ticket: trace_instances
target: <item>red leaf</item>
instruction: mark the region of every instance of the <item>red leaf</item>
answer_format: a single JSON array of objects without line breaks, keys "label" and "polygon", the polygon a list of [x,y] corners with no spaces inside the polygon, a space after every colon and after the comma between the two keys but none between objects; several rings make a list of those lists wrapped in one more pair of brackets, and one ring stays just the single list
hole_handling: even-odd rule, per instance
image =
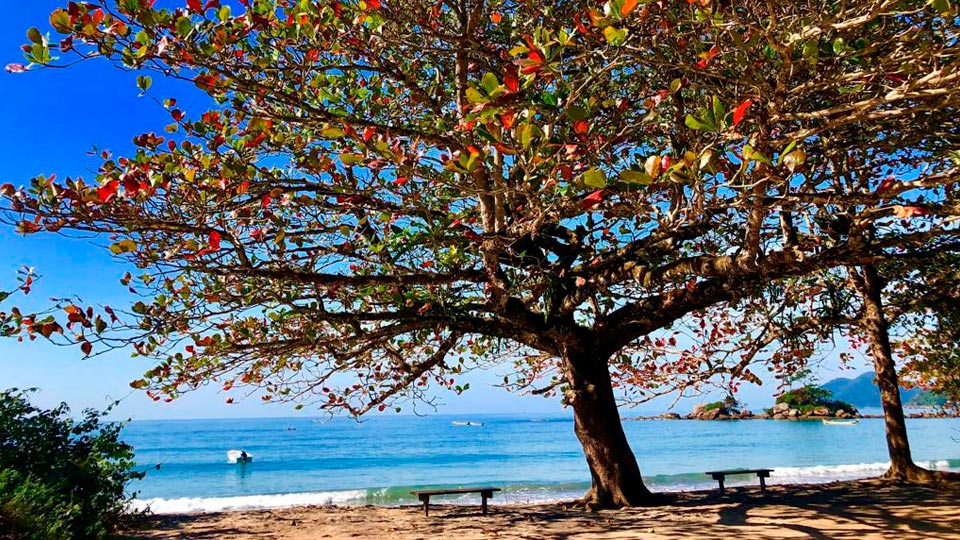
[{"label": "red leaf", "polygon": [[116,195],[120,184],[118,180],[112,180],[107,184],[97,189],[98,198],[101,203],[109,203]]},{"label": "red leaf", "polygon": [[220,233],[216,231],[212,231],[209,235],[208,241],[210,248],[214,251],[220,250],[221,245],[221,237]]},{"label": "red leaf", "polygon": [[380,0],[366,0],[367,6],[371,9],[380,9],[382,6]]},{"label": "red leaf", "polygon": [[514,125],[515,119],[515,112],[511,110],[512,111],[505,111],[500,114],[501,122],[504,128],[509,130]]},{"label": "red leaf", "polygon": [[638,0],[625,0],[621,7],[621,15],[626,16],[634,10],[638,3]]},{"label": "red leaf", "polygon": [[184,112],[179,109],[175,109],[171,111],[171,115],[174,120],[178,122],[183,119],[185,115]]},{"label": "red leaf", "polygon": [[194,12],[201,12],[203,8],[202,4],[202,0],[187,0],[187,5],[190,10]]},{"label": "red leaf", "polygon": [[586,210],[594,207],[598,205],[603,202],[604,194],[603,190],[597,190],[583,198],[579,203],[580,210]]},{"label": "red leaf", "polygon": [[501,22],[502,18],[502,14],[498,13],[494,13],[490,15],[490,17],[491,21],[495,24],[499,24]]},{"label": "red leaf", "polygon": [[575,133],[581,135],[585,135],[588,133],[590,125],[586,120],[579,120],[574,123],[574,129]]},{"label": "red leaf", "polygon": [[22,73],[28,71],[29,68],[21,64],[17,63],[13,63],[5,65],[5,71],[9,73]]},{"label": "red leaf", "polygon": [[91,354],[92,350],[92,344],[88,341],[84,341],[81,345],[81,350],[84,354],[84,355],[88,356]]},{"label": "red leaf", "polygon": [[883,180],[879,185],[875,191],[876,194],[881,194],[889,190],[897,182],[894,176],[889,176]]},{"label": "red leaf", "polygon": [[364,143],[368,142],[374,136],[376,132],[373,127],[366,127],[362,134],[362,139]]},{"label": "red leaf", "polygon": [[715,45],[710,48],[708,52],[702,55],[700,60],[697,62],[696,66],[698,69],[702,69],[706,68],[713,59],[713,58],[719,54],[719,47]]},{"label": "red leaf", "polygon": [[408,182],[409,179],[406,177],[400,176],[402,177],[397,177],[394,182],[395,186],[401,186]]},{"label": "red leaf", "polygon": [[505,85],[510,92],[516,92],[519,90],[520,84],[518,73],[518,69],[516,65],[511,64],[506,67],[503,78]]},{"label": "red leaf", "polygon": [[746,99],[738,105],[734,111],[733,116],[733,125],[736,126],[742,121],[745,114],[753,102],[751,99]]}]

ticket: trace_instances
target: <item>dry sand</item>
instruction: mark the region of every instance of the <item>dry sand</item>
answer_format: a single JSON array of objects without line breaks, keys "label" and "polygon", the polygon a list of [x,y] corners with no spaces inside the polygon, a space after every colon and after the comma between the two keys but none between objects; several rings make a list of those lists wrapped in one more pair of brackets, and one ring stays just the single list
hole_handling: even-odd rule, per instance
[{"label": "dry sand", "polygon": [[754,487],[733,488],[722,498],[716,490],[678,494],[674,503],[661,507],[592,512],[560,504],[493,506],[489,515],[481,516],[477,507],[432,505],[430,517],[424,517],[422,507],[301,507],[286,509],[152,517],[143,530],[132,533],[128,538],[159,540],[279,540],[360,539],[407,540],[445,539],[466,540],[509,539],[539,540],[666,539],[676,540],[763,539],[852,540],[939,540],[960,539],[960,487],[937,490],[920,487],[892,485],[879,479],[818,485],[771,486],[765,496]]}]

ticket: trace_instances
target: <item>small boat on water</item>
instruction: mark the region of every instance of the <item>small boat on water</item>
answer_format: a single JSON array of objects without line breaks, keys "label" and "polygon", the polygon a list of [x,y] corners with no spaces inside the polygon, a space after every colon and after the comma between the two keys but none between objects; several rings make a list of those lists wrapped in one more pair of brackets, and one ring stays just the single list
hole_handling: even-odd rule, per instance
[{"label": "small boat on water", "polygon": [[254,456],[242,450],[229,450],[227,453],[227,457],[228,463],[235,464],[243,464],[247,463],[252,462]]},{"label": "small boat on water", "polygon": [[853,425],[858,424],[859,420],[857,419],[823,419],[822,422],[827,425]]},{"label": "small boat on water", "polygon": [[464,427],[481,427],[485,424],[483,422],[467,421],[453,421],[452,424],[453,426]]}]

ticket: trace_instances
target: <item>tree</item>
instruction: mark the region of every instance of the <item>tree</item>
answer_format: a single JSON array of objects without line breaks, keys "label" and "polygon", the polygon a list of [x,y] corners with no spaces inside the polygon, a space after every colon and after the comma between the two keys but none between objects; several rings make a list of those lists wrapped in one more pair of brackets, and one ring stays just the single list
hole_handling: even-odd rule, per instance
[{"label": "tree", "polygon": [[12,389],[0,392],[0,537],[13,540],[96,540],[110,538],[127,512],[131,497],[125,490],[129,481],[143,478],[144,473],[132,470],[135,464],[133,448],[120,441],[121,424],[102,421],[108,411],[86,410],[80,420],[70,419],[70,410],[64,403],[48,411],[31,405],[28,399],[28,392]]},{"label": "tree", "polygon": [[774,311],[753,309],[751,326],[763,328],[764,332],[742,338],[750,343],[750,351],[758,351],[770,345],[791,351],[793,358],[780,359],[787,367],[786,374],[803,368],[809,357],[822,348],[817,344],[832,340],[840,333],[854,349],[865,350],[872,359],[884,414],[886,439],[891,465],[885,476],[895,480],[934,484],[955,474],[925,470],[913,461],[907,431],[895,351],[899,350],[913,356],[905,365],[906,373],[921,381],[929,379],[928,385],[946,389],[955,384],[958,373],[949,367],[953,341],[949,337],[949,323],[930,327],[930,321],[949,321],[958,284],[956,255],[948,251],[938,251],[881,265],[867,264],[836,269],[796,280],[788,286],[787,300]]},{"label": "tree", "polygon": [[[127,67],[192,82],[217,102],[208,111],[182,111],[172,97],[161,101],[173,118],[168,135],[139,134],[135,156],[115,157],[105,152],[95,180],[35,178],[28,187],[0,186],[9,203],[5,219],[23,232],[74,231],[111,235],[111,251],[144,271],[121,280],[143,296],[127,314],[62,302],[66,322],[16,315],[20,330],[78,342],[89,355],[95,343],[130,345],[158,363],[137,385],[167,399],[215,379],[227,390],[241,384],[262,386],[268,399],[299,399],[358,414],[420,396],[432,384],[458,389],[457,375],[490,359],[519,359],[513,384],[541,393],[559,392],[571,407],[594,482],[584,501],[600,507],[642,504],[652,501],[620,424],[614,385],[649,385],[659,378],[637,352],[654,345],[649,335],[699,311],[735,306],[771,281],[843,265],[892,260],[942,248],[957,235],[947,220],[958,208],[952,191],[958,169],[947,157],[957,137],[958,84],[955,10],[948,2],[735,2],[556,2],[380,0],[315,2],[241,0],[242,13],[216,1],[188,0],[180,9],[158,9],[148,0],[101,0],[54,11],[49,22],[64,38],[57,43],[31,28],[25,50],[30,65],[7,66],[14,73],[61,62],[54,53],[104,58]],[[685,355],[668,372],[703,372],[699,355]],[[147,93],[151,79],[144,73],[138,84]],[[862,232],[872,227],[876,238],[864,243]]]}]

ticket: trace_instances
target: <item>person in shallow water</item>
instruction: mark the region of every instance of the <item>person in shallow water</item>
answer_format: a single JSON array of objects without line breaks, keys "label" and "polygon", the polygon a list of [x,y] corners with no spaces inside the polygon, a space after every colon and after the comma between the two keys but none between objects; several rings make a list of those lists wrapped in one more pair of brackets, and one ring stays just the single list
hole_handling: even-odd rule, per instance
[{"label": "person in shallow water", "polygon": [[238,461],[242,463],[246,463],[249,459],[248,454],[244,451],[246,450],[241,450],[241,452]]}]

